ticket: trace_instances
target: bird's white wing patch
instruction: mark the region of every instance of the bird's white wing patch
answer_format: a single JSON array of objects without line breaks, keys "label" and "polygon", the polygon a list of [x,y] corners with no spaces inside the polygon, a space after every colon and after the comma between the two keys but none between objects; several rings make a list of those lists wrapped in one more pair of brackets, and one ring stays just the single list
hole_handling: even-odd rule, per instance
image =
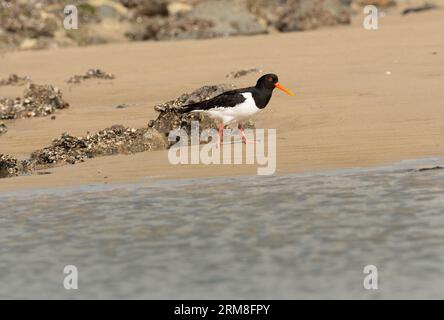
[{"label": "bird's white wing patch", "polygon": [[224,124],[228,124],[232,122],[237,121],[248,119],[261,110],[261,109],[257,108],[254,100],[251,93],[247,92],[248,93],[242,93],[246,100],[243,102],[233,107],[222,107],[214,108],[205,112],[210,116],[217,119],[223,122]]}]

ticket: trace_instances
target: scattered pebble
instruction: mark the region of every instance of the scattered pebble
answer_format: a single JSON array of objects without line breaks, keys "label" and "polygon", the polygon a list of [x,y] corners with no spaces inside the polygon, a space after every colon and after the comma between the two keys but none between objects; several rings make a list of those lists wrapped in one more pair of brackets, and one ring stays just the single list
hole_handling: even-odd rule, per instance
[{"label": "scattered pebble", "polygon": [[439,7],[434,4],[426,3],[423,3],[425,4],[419,6],[407,8],[403,10],[401,14],[404,15],[406,15],[412,13],[417,13],[430,10],[436,9]]},{"label": "scattered pebble", "polygon": [[120,109],[124,109],[130,107],[126,104],[118,104],[120,105],[116,105],[115,108]]},{"label": "scattered pebble", "polygon": [[421,168],[417,170],[420,172],[435,170],[440,170],[444,169],[444,167],[438,166],[434,166],[436,167],[425,168]]},{"label": "scattered pebble", "polygon": [[260,73],[264,72],[260,69],[256,68],[251,68],[249,69],[244,69],[232,72],[231,72],[225,76],[228,78],[235,79],[240,77],[245,76],[252,73]]},{"label": "scattered pebble", "polygon": [[0,79],[0,86],[10,86],[8,85],[15,86],[21,86],[31,82],[31,79],[27,76],[25,76],[21,77],[15,74],[10,74],[7,78],[3,79]]},{"label": "scattered pebble", "polygon": [[7,132],[7,127],[4,123],[0,123],[0,135],[1,135]]}]

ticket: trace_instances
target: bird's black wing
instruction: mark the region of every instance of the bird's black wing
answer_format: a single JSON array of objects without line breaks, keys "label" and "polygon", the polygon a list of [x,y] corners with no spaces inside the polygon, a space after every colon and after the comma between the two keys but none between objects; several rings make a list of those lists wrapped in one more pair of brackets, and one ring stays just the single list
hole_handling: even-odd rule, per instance
[{"label": "bird's black wing", "polygon": [[246,93],[245,89],[241,90],[233,90],[225,92],[219,95],[208,100],[203,101],[183,106],[182,105],[181,111],[185,113],[193,111],[203,111],[208,110],[219,107],[233,107],[245,101],[247,99],[241,94],[244,90]]}]

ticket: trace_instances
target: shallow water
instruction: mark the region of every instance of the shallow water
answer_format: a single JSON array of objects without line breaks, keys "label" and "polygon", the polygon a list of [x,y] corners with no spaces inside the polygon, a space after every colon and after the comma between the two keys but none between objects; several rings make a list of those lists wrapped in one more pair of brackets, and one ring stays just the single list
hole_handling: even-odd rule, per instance
[{"label": "shallow water", "polygon": [[[129,185],[85,186],[26,192],[4,193],[0,195],[0,298],[246,298],[251,299],[338,298],[444,298],[444,170],[410,171],[418,164],[406,162],[392,167],[267,177],[246,177],[137,183]],[[64,265],[76,265],[79,273],[79,289],[67,291],[63,288]],[[378,269],[378,290],[367,290],[363,288],[364,265],[375,265]],[[429,165],[440,162],[431,158]]]}]

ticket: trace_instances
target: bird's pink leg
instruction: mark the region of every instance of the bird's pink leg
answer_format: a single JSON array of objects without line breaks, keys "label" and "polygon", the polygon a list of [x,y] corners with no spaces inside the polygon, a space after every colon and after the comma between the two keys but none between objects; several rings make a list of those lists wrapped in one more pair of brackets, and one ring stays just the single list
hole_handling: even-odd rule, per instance
[{"label": "bird's pink leg", "polygon": [[219,137],[218,146],[220,147],[222,143],[223,132],[225,125],[222,123],[219,127]]},{"label": "bird's pink leg", "polygon": [[242,140],[244,144],[256,144],[256,141],[252,140],[249,140],[245,134],[243,126],[240,122],[238,125],[238,128],[242,136]]}]

